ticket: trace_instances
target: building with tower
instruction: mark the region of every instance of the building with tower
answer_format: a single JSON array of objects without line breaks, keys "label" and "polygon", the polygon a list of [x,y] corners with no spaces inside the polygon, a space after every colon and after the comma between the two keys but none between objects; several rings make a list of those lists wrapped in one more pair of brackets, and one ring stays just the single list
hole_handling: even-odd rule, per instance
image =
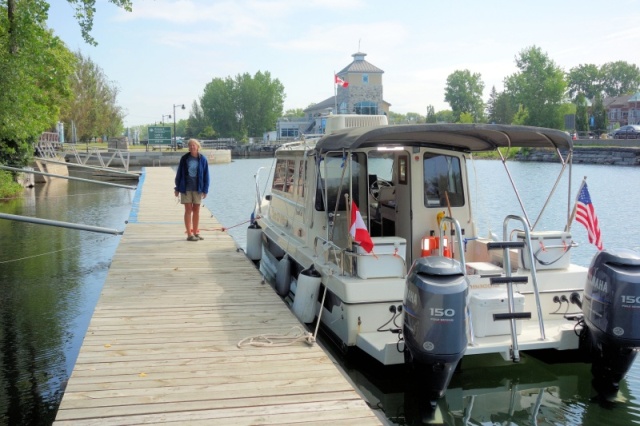
[{"label": "building with tower", "polygon": [[388,115],[390,104],[383,99],[383,89],[382,76],[384,71],[365,60],[366,53],[358,52],[352,55],[353,61],[337,73],[335,77],[335,90],[332,96],[315,104],[304,110],[305,117],[293,119],[289,118],[282,118],[277,121],[276,128],[276,140],[282,142],[296,139],[304,135],[324,133],[324,122],[323,117],[333,114]]}]

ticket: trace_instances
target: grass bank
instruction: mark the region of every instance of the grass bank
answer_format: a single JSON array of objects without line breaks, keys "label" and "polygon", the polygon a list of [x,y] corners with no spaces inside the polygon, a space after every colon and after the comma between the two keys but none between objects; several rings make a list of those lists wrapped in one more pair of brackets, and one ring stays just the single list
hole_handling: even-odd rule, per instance
[{"label": "grass bank", "polygon": [[23,187],[19,184],[14,181],[12,173],[4,170],[0,170],[0,200],[10,198],[14,198],[20,195],[23,191]]}]

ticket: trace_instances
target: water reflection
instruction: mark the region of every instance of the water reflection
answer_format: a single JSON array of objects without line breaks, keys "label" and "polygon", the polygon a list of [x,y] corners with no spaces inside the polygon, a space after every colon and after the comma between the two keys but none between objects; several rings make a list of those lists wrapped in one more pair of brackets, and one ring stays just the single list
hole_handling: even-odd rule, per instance
[{"label": "water reflection", "polygon": [[[0,420],[0,424],[21,425],[49,425],[53,421],[66,381],[70,375],[120,237],[46,226],[0,220]],[[362,359],[348,360],[335,356],[373,408],[382,411],[389,421],[395,424],[487,425],[491,424],[544,425],[626,425],[639,421],[640,366],[635,364],[622,384],[617,399],[606,404],[593,398],[589,365],[576,362],[546,363],[525,355],[522,364],[503,366],[492,360],[470,366],[465,359],[461,374],[456,374],[446,395],[432,411],[424,401],[418,387],[409,385],[411,376],[402,367],[386,369]],[[0,204],[1,212],[122,229],[130,211],[133,191],[78,182],[56,181],[27,191],[24,198]],[[588,175],[590,188],[601,224],[605,245],[640,247],[640,231],[622,220],[638,213],[640,200],[628,197],[628,188],[612,182],[640,182],[640,169],[580,165],[576,176]],[[205,203],[242,248],[246,243],[246,225],[234,227],[250,218],[255,199],[254,173],[263,166],[265,178],[274,159],[250,159],[211,167],[212,189]],[[495,203],[505,202],[501,194],[509,190],[486,178],[478,183],[486,196],[478,202],[478,226],[501,227],[501,218],[495,224],[490,214]],[[537,186],[548,180],[546,166],[514,163],[511,170],[531,183],[521,191],[527,197],[534,197]],[[500,162],[483,161],[476,164],[479,173],[490,176],[496,175],[501,167]],[[591,251],[582,227],[576,226],[575,234],[587,252]],[[584,259],[575,254],[575,260],[584,265]],[[266,189],[263,179],[259,189]]]},{"label": "water reflection", "polygon": [[[0,328],[0,424],[21,425],[48,425],[52,423],[64,390],[64,385],[71,372],[116,247],[120,237],[34,224],[0,220]],[[131,207],[131,190],[56,180],[27,190],[22,198],[0,204],[0,211],[5,213],[122,229]]]},{"label": "water reflection", "polygon": [[[614,401],[600,401],[592,389],[589,364],[567,360],[550,363],[525,353],[520,364],[514,364],[510,361],[503,361],[498,355],[482,355],[464,359],[462,368],[454,376],[445,396],[432,407],[427,396],[420,390],[420,383],[414,383],[410,370],[402,366],[382,369],[370,361],[362,353],[355,353],[346,362],[341,355],[341,365],[374,410],[380,410],[389,421],[398,425],[422,425],[426,424],[459,425],[628,425],[638,420],[631,393],[626,383],[622,382],[619,394]],[[336,355],[330,346],[325,347]]]}]

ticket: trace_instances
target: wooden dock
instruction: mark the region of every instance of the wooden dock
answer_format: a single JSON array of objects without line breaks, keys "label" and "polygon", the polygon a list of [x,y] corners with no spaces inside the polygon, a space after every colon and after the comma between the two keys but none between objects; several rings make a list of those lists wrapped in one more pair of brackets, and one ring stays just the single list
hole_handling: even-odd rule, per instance
[{"label": "wooden dock", "polygon": [[249,425],[261,424],[350,425],[382,424],[383,420],[372,411],[323,350],[316,344],[297,342],[284,346],[238,346],[242,339],[262,335],[285,335],[301,324],[245,256],[206,208],[200,213],[203,241],[188,242],[184,233],[183,208],[173,196],[173,171],[169,168],[147,168],[140,181],[130,219],[115,255],[56,418],[56,426],[87,424],[111,425],[151,423]]}]

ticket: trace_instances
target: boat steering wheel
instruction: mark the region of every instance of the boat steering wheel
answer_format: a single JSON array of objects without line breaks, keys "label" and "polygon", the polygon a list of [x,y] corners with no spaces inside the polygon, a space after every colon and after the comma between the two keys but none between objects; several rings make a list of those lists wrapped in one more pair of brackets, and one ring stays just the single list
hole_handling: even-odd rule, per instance
[{"label": "boat steering wheel", "polygon": [[388,181],[380,179],[378,179],[371,183],[369,188],[371,196],[373,197],[375,201],[378,201],[381,186],[382,187],[390,187],[394,186]]}]

